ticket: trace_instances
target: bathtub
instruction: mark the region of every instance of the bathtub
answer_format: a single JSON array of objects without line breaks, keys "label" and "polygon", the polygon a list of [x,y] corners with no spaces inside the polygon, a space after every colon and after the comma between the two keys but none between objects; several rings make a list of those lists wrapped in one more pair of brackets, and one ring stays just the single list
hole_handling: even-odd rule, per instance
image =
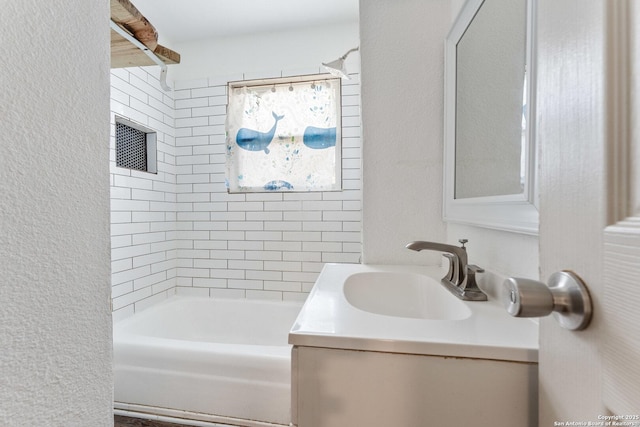
[{"label": "bathtub", "polygon": [[175,296],[114,324],[114,406],[117,414],[173,421],[185,420],[198,421],[200,425],[228,424],[253,427],[290,424],[291,381],[291,347],[287,343],[288,333],[303,303],[295,302],[274,302],[253,300],[186,297]]}]

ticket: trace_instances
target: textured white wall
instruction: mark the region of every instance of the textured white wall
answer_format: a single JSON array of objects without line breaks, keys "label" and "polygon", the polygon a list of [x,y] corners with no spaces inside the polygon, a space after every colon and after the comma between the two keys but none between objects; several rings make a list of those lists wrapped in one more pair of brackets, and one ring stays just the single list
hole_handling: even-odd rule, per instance
[{"label": "textured white wall", "polygon": [[110,308],[108,147],[109,35],[105,19],[109,12],[105,1],[72,0],[65,3],[64,13],[52,13],[52,5],[34,0],[4,3],[0,21],[2,52],[0,58],[0,107],[2,117],[0,177],[0,347],[0,426],[112,426],[111,320]]},{"label": "textured white wall", "polygon": [[[302,30],[296,30],[212,39],[167,45],[181,54],[181,64],[169,66],[168,79],[175,81],[191,80],[212,76],[234,75],[240,72],[263,77],[267,73],[284,69],[291,74],[298,69],[306,70],[310,67],[318,67],[321,62],[333,61],[350,49],[358,45],[358,22],[331,26],[313,27]],[[356,55],[352,54],[347,61],[349,66]]]},{"label": "textured white wall", "polygon": [[363,143],[363,261],[367,263],[437,263],[439,258],[437,254],[411,253],[403,247],[411,240],[427,240],[444,241],[445,227],[442,221],[442,207],[443,73],[444,39],[449,28],[451,11],[449,0],[403,0],[391,2],[384,0],[361,0],[360,5],[361,59]]},{"label": "textured white wall", "polygon": [[440,263],[439,254],[411,253],[402,248],[408,241],[417,239],[441,241],[457,244],[459,238],[468,238],[469,261],[489,270],[478,279],[492,289],[499,286],[504,275],[538,278],[538,241],[537,237],[442,222],[443,74],[444,58],[443,47],[445,37],[463,2],[455,0],[403,0],[396,2],[376,1],[360,1],[361,23],[363,146],[363,258],[366,263]]}]

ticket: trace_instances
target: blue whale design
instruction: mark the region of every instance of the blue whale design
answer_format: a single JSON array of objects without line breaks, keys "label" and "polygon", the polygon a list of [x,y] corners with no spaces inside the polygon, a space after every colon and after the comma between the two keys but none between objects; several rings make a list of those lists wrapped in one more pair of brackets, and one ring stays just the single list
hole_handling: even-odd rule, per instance
[{"label": "blue whale design", "polygon": [[320,128],[309,126],[305,130],[303,136],[303,143],[308,147],[314,149],[323,149],[336,146],[336,127],[328,128]]},{"label": "blue whale design", "polygon": [[282,189],[286,189],[291,190],[293,189],[293,185],[286,181],[280,180],[276,180],[268,182],[264,185],[264,189],[270,191],[276,191]]},{"label": "blue whale design", "polygon": [[264,151],[266,155],[270,153],[268,147],[274,137],[278,121],[282,119],[284,115],[278,115],[274,112],[271,112],[275,120],[273,127],[267,132],[261,132],[246,128],[239,129],[236,136],[236,142],[238,146],[246,150],[253,151]]}]

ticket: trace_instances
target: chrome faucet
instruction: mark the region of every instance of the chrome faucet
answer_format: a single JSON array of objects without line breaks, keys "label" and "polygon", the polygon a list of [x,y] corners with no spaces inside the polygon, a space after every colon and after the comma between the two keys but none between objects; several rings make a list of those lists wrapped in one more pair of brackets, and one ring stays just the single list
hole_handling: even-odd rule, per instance
[{"label": "chrome faucet", "polygon": [[416,251],[427,250],[431,250],[443,252],[443,256],[449,260],[449,269],[446,275],[441,279],[441,283],[451,292],[459,298],[463,300],[474,301],[487,301],[487,296],[477,285],[475,278],[475,274],[484,272],[484,270],[476,265],[471,265],[467,264],[467,255],[465,244],[469,241],[466,239],[460,239],[461,247],[441,243],[424,241],[414,241],[406,245],[406,248]]}]

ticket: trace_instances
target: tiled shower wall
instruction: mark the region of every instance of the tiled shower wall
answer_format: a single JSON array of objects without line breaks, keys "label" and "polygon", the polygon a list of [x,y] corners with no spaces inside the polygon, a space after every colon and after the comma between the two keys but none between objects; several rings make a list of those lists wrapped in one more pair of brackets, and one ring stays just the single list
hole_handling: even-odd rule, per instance
[{"label": "tiled shower wall", "polygon": [[[343,131],[342,172],[343,190],[334,192],[228,194],[225,185],[225,142],[226,86],[228,80],[243,80],[243,75],[224,78],[210,78],[176,83],[174,92],[161,92],[155,78],[141,68],[112,71],[112,111],[158,131],[158,176],[114,167],[116,154],[112,153],[112,202],[113,304],[119,315],[125,316],[173,293],[208,296],[262,298],[281,300],[302,300],[306,297],[325,262],[359,262],[361,250],[360,95],[359,76],[343,81],[342,93]],[[247,76],[247,79],[286,75],[278,73],[258,76]]]},{"label": "tiled shower wall", "polygon": [[[305,299],[325,262],[359,262],[361,250],[360,236],[361,212],[359,81],[357,74],[353,80],[343,81],[342,91],[343,133],[342,145],[343,191],[329,192],[228,194],[225,185],[225,120],[227,96],[227,79],[213,78],[181,83],[176,89],[176,144],[178,227],[178,292],[210,296],[264,298],[279,300]],[[236,76],[235,80],[241,80],[244,76]]]},{"label": "tiled shower wall", "polygon": [[[156,77],[142,68],[112,69],[111,76],[111,127],[110,146],[112,274],[112,303],[115,317],[132,314],[135,308],[142,308],[160,298],[165,298],[174,291],[176,282],[176,187],[174,107],[173,93],[162,90]],[[143,172],[115,167],[115,114],[141,124],[157,132],[157,174]]]}]

